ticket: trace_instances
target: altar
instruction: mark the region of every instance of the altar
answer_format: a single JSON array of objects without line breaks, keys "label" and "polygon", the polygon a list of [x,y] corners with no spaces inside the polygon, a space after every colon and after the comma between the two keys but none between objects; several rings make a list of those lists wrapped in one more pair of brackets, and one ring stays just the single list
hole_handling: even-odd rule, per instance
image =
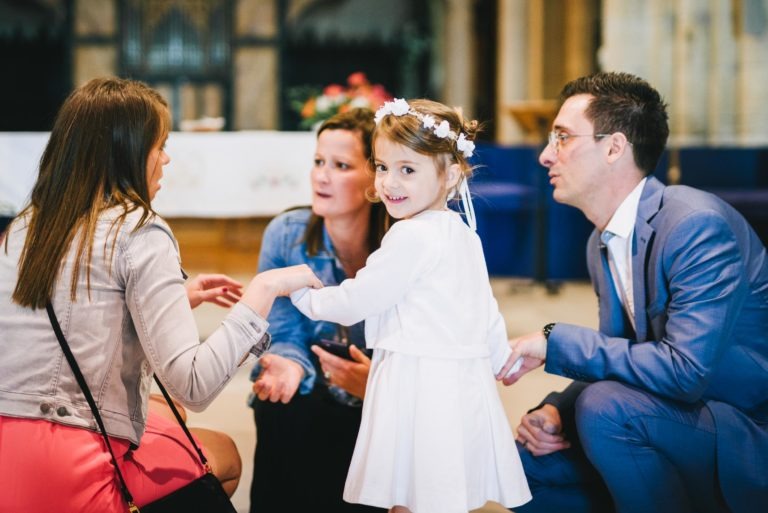
[{"label": "altar", "polygon": [[[311,200],[311,187],[309,177],[315,146],[315,132],[242,131],[196,133],[172,132],[165,147],[171,161],[165,168],[160,190],[153,202],[153,208],[164,217],[225,218],[270,217],[291,206],[308,205]],[[0,136],[0,215],[12,216],[26,204],[37,176],[39,161],[49,137],[48,133],[2,132]]]}]

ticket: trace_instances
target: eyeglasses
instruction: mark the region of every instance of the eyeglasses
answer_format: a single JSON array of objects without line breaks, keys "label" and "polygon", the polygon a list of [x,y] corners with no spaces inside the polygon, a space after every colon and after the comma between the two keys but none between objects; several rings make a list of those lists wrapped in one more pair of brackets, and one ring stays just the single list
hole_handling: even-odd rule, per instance
[{"label": "eyeglasses", "polygon": [[548,144],[552,146],[557,154],[562,147],[570,138],[581,137],[586,137],[603,138],[612,134],[570,134],[565,132],[551,131],[548,135]]}]

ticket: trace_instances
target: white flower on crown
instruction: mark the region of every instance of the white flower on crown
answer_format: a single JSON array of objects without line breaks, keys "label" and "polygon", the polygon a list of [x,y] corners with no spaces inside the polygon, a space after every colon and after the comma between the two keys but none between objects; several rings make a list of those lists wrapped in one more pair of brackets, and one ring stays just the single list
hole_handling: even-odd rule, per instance
[{"label": "white flower on crown", "polygon": [[465,158],[471,157],[475,148],[474,142],[467,139],[464,133],[461,133],[456,141],[457,149],[462,152]]},{"label": "white flower on crown", "polygon": [[472,156],[475,148],[475,144],[466,138],[466,134],[462,133],[457,133],[451,129],[447,120],[443,120],[438,124],[436,119],[432,116],[428,114],[423,114],[410,107],[406,100],[401,98],[386,102],[376,111],[374,120],[377,125],[385,116],[390,115],[398,116],[409,115],[416,117],[422,124],[425,129],[432,131],[435,136],[442,139],[447,138],[456,142],[457,148],[466,159]]},{"label": "white flower on crown", "polygon": [[450,132],[450,127],[449,123],[444,119],[434,130],[434,134],[439,138],[445,138],[449,136]]},{"label": "white flower on crown", "polygon": [[392,102],[391,113],[397,116],[401,116],[409,113],[410,107],[405,99],[396,99]]}]

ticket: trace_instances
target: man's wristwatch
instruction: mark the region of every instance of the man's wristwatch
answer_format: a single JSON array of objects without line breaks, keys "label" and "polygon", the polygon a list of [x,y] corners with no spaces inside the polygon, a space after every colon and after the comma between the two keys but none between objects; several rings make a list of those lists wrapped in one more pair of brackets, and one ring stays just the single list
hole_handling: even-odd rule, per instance
[{"label": "man's wristwatch", "polygon": [[548,340],[550,334],[556,323],[548,323],[543,327],[542,332],[546,340],[547,339]]}]

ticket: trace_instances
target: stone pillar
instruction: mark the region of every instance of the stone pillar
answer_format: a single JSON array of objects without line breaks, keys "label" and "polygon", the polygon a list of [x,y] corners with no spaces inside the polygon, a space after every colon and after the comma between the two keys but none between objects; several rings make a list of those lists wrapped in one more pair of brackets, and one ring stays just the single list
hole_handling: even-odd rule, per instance
[{"label": "stone pillar", "polygon": [[603,0],[603,44],[599,55],[602,69],[632,72],[650,81],[668,101],[673,144],[765,144],[768,140],[768,104],[764,90],[768,79],[768,0],[679,0],[672,2],[657,0],[638,2],[631,0]]},{"label": "stone pillar", "polygon": [[474,29],[472,4],[471,0],[447,0],[445,4],[446,8],[443,35],[443,42],[445,69],[445,75],[442,96],[443,103],[452,106],[462,106],[466,117],[473,117],[473,90],[472,85],[474,69],[474,44],[473,37]]},{"label": "stone pillar", "polygon": [[255,129],[265,130],[278,128],[279,86],[279,51],[277,40],[279,29],[278,0],[238,0],[235,12],[235,39],[237,43],[233,48],[233,101],[234,121],[233,126],[234,130]]},{"label": "stone pillar", "polygon": [[671,129],[679,142],[701,143],[707,140],[707,125],[708,93],[710,86],[709,62],[710,54],[709,40],[711,19],[708,4],[695,0],[679,0],[678,4],[674,46],[674,70],[675,70],[671,111]]},{"label": "stone pillar", "polygon": [[498,0],[497,93],[496,110],[497,127],[496,138],[497,142],[505,144],[511,144],[523,141],[524,135],[520,127],[513,119],[508,111],[508,107],[511,103],[526,100],[528,96],[528,69],[527,62],[530,55],[528,45],[527,0]]},{"label": "stone pillar", "polygon": [[655,1],[643,2],[636,2],[629,0],[603,0],[602,17],[602,45],[598,53],[598,60],[601,71],[625,71],[646,78],[650,79],[649,47],[652,42],[651,36],[653,32],[649,29],[652,25],[650,5]]},{"label": "stone pillar", "polygon": [[768,0],[741,0],[741,12],[737,12],[737,46],[738,64],[736,89],[737,93],[737,127],[740,141],[745,144],[768,144],[768,96],[765,92],[768,81],[768,13]]},{"label": "stone pillar", "polygon": [[709,86],[707,108],[708,142],[733,144],[737,139],[736,115],[737,95],[736,83],[737,79],[737,51],[734,30],[733,12],[730,0],[710,0],[712,22],[711,29],[710,64],[708,78]]},{"label": "stone pillar", "polygon": [[117,8],[115,0],[74,0],[73,74],[73,86],[78,87],[92,78],[115,75],[117,70],[116,12]]},{"label": "stone pillar", "polygon": [[[597,28],[594,22],[597,16],[595,2],[591,0],[568,0],[567,5],[565,24],[565,41],[563,71],[565,81],[569,81],[590,73],[594,70],[594,52],[593,43]],[[558,90],[565,84],[560,84]]]}]

